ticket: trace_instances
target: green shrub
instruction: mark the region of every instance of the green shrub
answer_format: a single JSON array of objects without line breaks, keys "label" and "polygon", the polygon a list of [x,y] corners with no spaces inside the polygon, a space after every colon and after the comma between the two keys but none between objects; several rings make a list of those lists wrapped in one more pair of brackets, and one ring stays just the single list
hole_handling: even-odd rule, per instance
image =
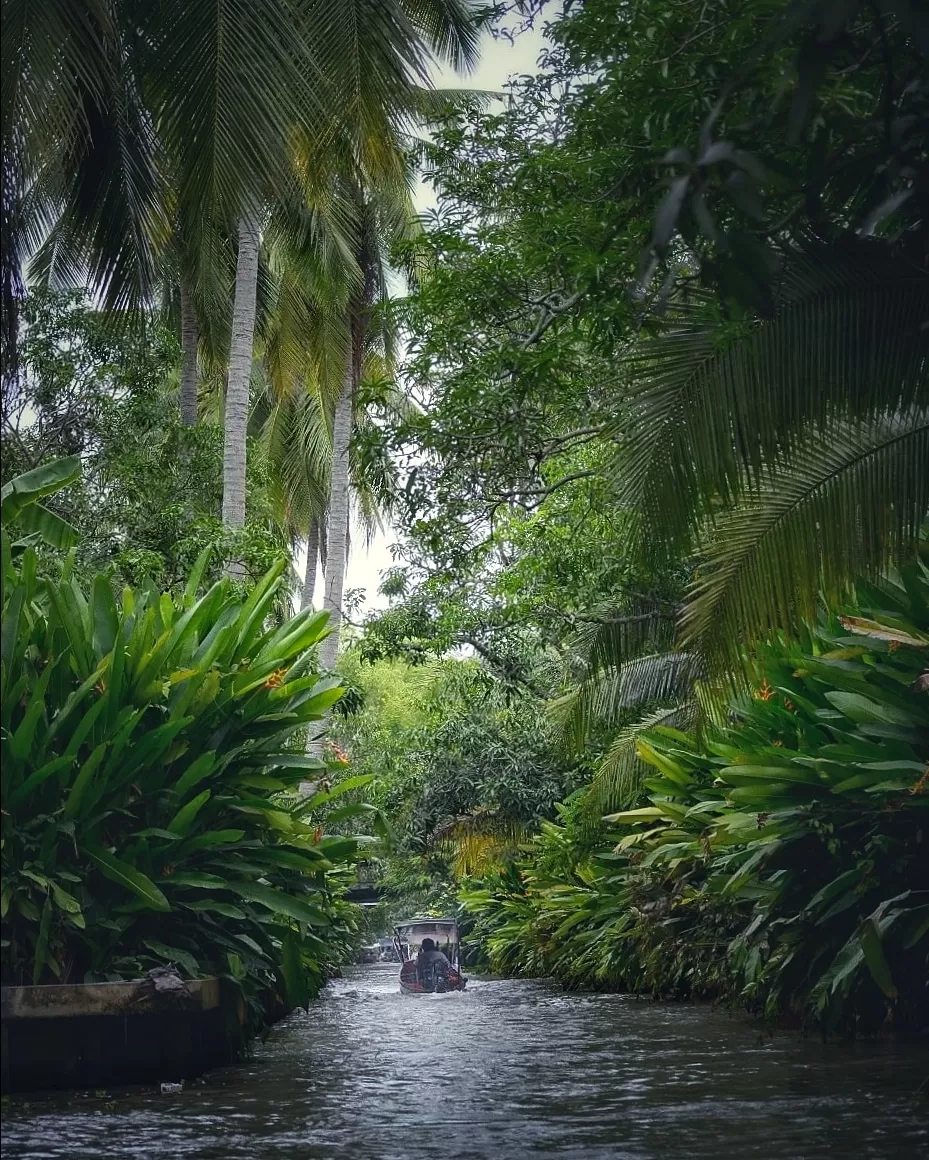
[{"label": "green shrub", "polygon": [[179,599],[148,586],[125,590],[118,602],[105,578],[97,577],[89,594],[70,576],[67,560],[60,580],[37,579],[35,554],[28,546],[14,558],[4,531],[2,657],[2,969],[4,983],[79,982],[137,976],[158,965],[171,962],[186,976],[231,975],[251,994],[274,992],[290,1005],[306,1003],[351,933],[354,909],[336,897],[358,843],[321,832],[312,815],[337,792],[327,787],[307,798],[292,792],[301,780],[320,776],[324,764],[305,755],[305,735],[342,693],[336,682],[317,677],[314,647],[326,632],[326,615],[307,611],[280,625],[268,624],[282,585],[283,562],[245,597],[227,580],[195,598],[204,559]]},{"label": "green shrub", "polygon": [[640,744],[639,753],[654,770],[641,805],[606,818],[597,849],[592,852],[570,809],[562,808],[562,825],[545,824],[519,877],[508,874],[481,883],[464,895],[493,966],[518,973],[553,974],[572,985],[605,986],[671,997],[727,997],[771,1019],[797,1019],[829,1029],[874,1031],[886,1023],[921,1029],[929,1023],[929,706],[925,672],[929,658],[929,573],[918,565],[895,584],[859,589],[861,605],[854,616],[825,617],[803,646],[771,645],[760,658],[754,693],[732,703],[727,723],[697,738],[669,729],[654,729]]}]

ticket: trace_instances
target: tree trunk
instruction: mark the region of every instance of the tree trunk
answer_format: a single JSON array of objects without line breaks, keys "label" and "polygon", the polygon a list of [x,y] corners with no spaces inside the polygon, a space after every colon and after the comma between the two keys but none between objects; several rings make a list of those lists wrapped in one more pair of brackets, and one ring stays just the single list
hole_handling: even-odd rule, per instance
[{"label": "tree trunk", "polygon": [[320,545],[320,522],[314,518],[310,523],[307,540],[307,556],[304,583],[301,602],[301,610],[312,606],[315,590],[316,576]]},{"label": "tree trunk", "polygon": [[180,285],[181,339],[182,359],[180,381],[179,400],[181,420],[184,425],[195,426],[198,420],[198,347],[199,339],[198,322],[195,305],[189,293],[185,279],[182,277]]},{"label": "tree trunk", "polygon": [[[224,419],[223,488],[222,518],[225,525],[232,528],[242,528],[245,522],[246,444],[249,404],[249,388],[253,354],[259,247],[259,230],[253,219],[244,215],[239,224],[238,249],[232,328]],[[245,573],[240,561],[228,561],[225,574],[240,578]]]},{"label": "tree trunk", "polygon": [[331,479],[328,519],[324,609],[330,613],[331,634],[320,645],[320,662],[323,670],[334,669],[338,655],[343,593],[346,568],[346,551],[349,517],[349,446],[353,417],[354,358],[350,356],[342,393],[336,405],[333,426]]}]

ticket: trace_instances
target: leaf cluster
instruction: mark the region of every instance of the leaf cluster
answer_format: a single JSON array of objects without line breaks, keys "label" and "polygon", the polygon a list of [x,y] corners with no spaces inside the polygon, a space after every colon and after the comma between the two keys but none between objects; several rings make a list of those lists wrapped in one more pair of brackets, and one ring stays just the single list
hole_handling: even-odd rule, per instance
[{"label": "leaf cluster", "polygon": [[154,966],[172,965],[189,978],[221,973],[238,981],[253,1002],[303,1003],[324,981],[326,966],[351,939],[352,911],[337,898],[357,842],[322,830],[315,815],[333,796],[325,790],[291,801],[287,791],[326,770],[323,762],[304,755],[305,739],[341,694],[339,685],[316,674],[314,651],[325,631],[326,616],[309,611],[279,625],[270,617],[282,582],[282,562],[244,597],[225,579],[196,596],[207,561],[201,558],[182,596],[162,594],[150,584],[115,597],[106,578],[98,575],[89,592],[65,569],[60,579],[41,579],[31,547],[13,564],[4,530],[2,664],[3,893],[3,973],[5,982],[94,981],[138,976]]}]

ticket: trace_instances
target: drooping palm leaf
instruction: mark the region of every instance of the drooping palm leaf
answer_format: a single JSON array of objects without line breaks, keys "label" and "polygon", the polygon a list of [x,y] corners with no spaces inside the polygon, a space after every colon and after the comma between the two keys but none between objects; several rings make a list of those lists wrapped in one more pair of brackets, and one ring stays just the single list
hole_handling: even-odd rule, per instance
[{"label": "drooping palm leaf", "polygon": [[814,432],[739,507],[717,520],[704,541],[704,559],[682,619],[683,640],[723,663],[737,662],[744,639],[771,634],[803,617],[812,618],[820,591],[833,601],[848,593],[855,575],[875,577],[893,563],[914,556],[920,527],[929,512],[929,405],[928,401],[859,423],[837,421],[821,432]]},{"label": "drooping palm leaf", "polygon": [[628,407],[618,426],[621,448],[615,460],[619,500],[637,517],[635,550],[647,557],[695,552],[704,563],[683,622],[683,646],[711,650],[725,665],[734,662],[745,640],[810,615],[823,585],[832,597],[856,574],[870,574],[904,559],[926,514],[929,467],[925,430],[929,401],[929,274],[907,256],[880,242],[853,240],[835,246],[813,245],[785,257],[780,297],[773,318],[724,324],[716,306],[703,299],[679,310],[680,326],[660,338],[644,341],[630,360]]},{"label": "drooping palm leaf", "polygon": [[676,609],[656,600],[644,598],[625,601],[624,607],[609,610],[598,619],[592,619],[579,625],[575,637],[575,648],[583,658],[586,667],[591,671],[596,671],[618,667],[635,656],[673,643]]},{"label": "drooping palm leaf", "polygon": [[591,802],[601,813],[626,806],[636,797],[644,777],[648,776],[649,768],[639,756],[636,748],[639,737],[657,726],[667,726],[679,729],[692,728],[700,716],[697,703],[692,697],[678,703],[668,705],[642,715],[622,728],[613,739],[606,753],[599,763],[589,790]]},{"label": "drooping palm leaf", "polygon": [[12,1],[4,6],[2,118],[4,171],[3,208],[3,307],[6,326],[4,348],[15,361],[15,330],[10,332],[21,275],[29,259],[47,242],[41,267],[94,277],[96,288],[110,304],[122,308],[139,302],[151,289],[155,252],[166,232],[154,126],[140,94],[138,39],[125,34],[134,19],[110,0],[51,0],[45,5]]},{"label": "drooping palm leaf", "polygon": [[612,730],[624,724],[632,709],[671,701],[677,703],[688,697],[694,681],[702,674],[702,664],[698,656],[680,652],[663,652],[636,657],[614,667],[594,669],[572,694],[563,700],[560,711],[564,714],[564,728],[566,739],[574,751],[580,751],[589,735],[596,729]]},{"label": "drooping palm leaf", "polygon": [[896,256],[882,243],[855,241],[838,246],[815,245],[785,257],[780,297],[774,318],[739,324],[723,324],[716,304],[701,297],[679,310],[673,331],[642,343],[628,359],[627,407],[619,426],[621,446],[615,465],[619,500],[639,516],[639,548],[646,556],[686,552],[705,517],[736,502],[803,443],[811,430],[821,430],[836,419],[862,419],[926,400],[929,389],[929,335],[922,323],[929,312],[929,274],[905,256]]}]

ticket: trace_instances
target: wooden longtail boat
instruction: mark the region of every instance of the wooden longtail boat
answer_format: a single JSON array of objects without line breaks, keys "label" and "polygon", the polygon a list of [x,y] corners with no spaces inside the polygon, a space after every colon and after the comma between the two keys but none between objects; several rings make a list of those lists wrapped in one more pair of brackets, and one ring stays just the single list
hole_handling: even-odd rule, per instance
[{"label": "wooden longtail boat", "polygon": [[[464,990],[468,980],[460,973],[460,939],[456,920],[445,918],[417,918],[400,924],[395,928],[394,945],[401,963],[400,986],[402,992],[408,994],[443,993]],[[420,956],[425,940],[430,940],[445,956],[449,965],[429,961],[429,956]]]}]

